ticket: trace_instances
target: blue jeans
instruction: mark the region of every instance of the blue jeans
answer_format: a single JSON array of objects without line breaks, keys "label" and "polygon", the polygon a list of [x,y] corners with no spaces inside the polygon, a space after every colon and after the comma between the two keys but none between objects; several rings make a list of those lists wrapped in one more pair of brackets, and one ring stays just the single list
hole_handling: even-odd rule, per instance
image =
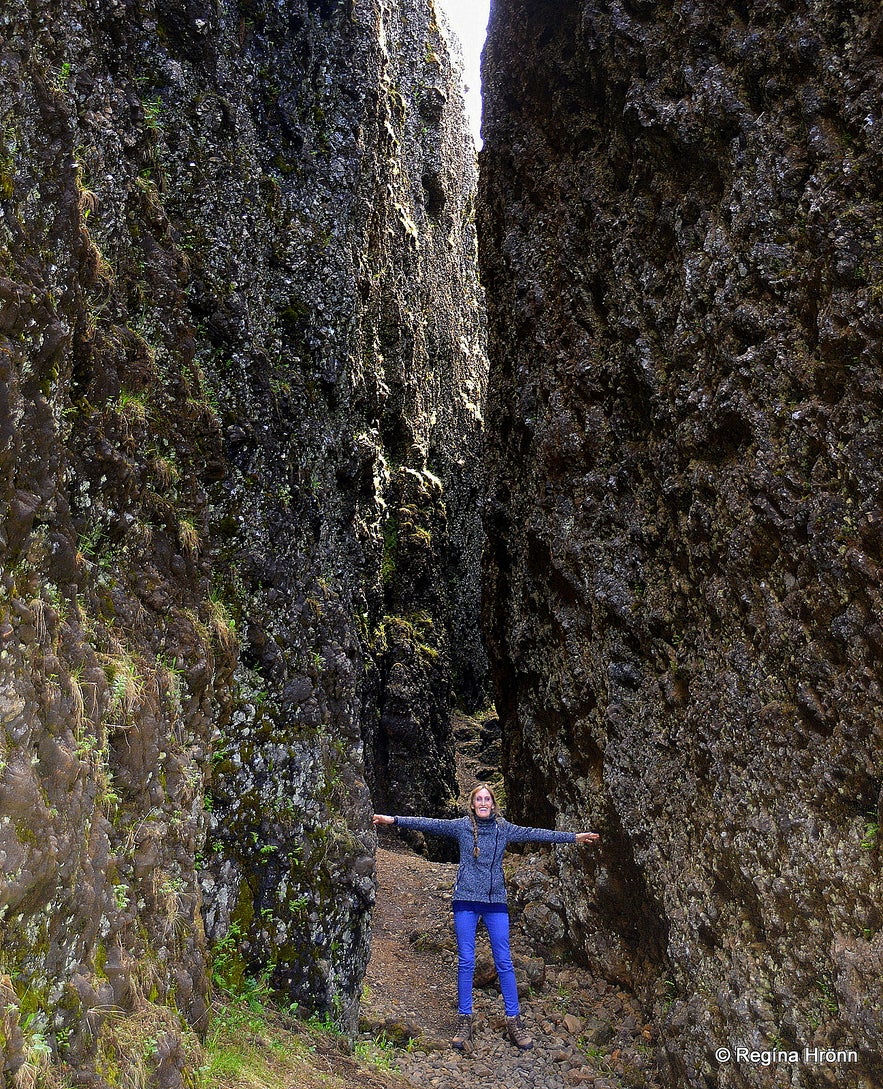
[{"label": "blue jeans", "polygon": [[510,923],[508,912],[458,907],[454,909],[454,924],[458,948],[458,1010],[461,1015],[472,1015],[472,1007],[476,933],[479,919],[483,919],[489,937],[496,969],[504,1001],[506,1016],[515,1016],[519,1014],[519,1002],[509,943]]}]

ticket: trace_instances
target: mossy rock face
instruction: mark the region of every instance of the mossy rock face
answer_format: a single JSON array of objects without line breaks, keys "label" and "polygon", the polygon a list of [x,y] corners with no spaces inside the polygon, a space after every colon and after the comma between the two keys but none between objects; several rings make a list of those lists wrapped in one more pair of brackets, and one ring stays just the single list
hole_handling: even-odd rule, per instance
[{"label": "mossy rock face", "polygon": [[[456,798],[449,696],[454,668],[454,653],[451,646],[452,629],[445,621],[437,557],[450,547],[442,484],[432,473],[401,466],[392,477],[390,497],[395,500],[386,523],[395,527],[395,534],[385,533],[384,562],[391,569],[407,572],[407,578],[385,580],[384,612],[372,634],[371,654],[376,666],[369,695],[376,708],[365,725],[366,756],[377,810],[385,812],[453,814],[452,802]],[[433,850],[448,858],[447,844],[433,844]]]},{"label": "mossy rock face", "polygon": [[[371,801],[406,810],[420,804],[442,812],[455,790],[448,713],[457,693],[467,702],[484,690],[486,673],[478,628],[480,525],[477,500],[484,332],[470,212],[476,174],[448,57],[430,6],[420,1],[378,12],[372,3],[336,8],[321,22],[302,13],[279,32],[285,6],[248,30],[245,51],[261,57],[240,130],[218,132],[229,156],[266,159],[260,210],[242,178],[232,185],[213,165],[208,183],[192,174],[164,202],[181,221],[194,216],[209,235],[237,209],[240,236],[222,252],[198,245],[200,272],[189,297],[208,334],[197,355],[215,390],[228,444],[229,470],[210,495],[224,563],[238,572],[229,589],[243,646],[233,694],[234,710],[212,769],[210,827],[202,877],[207,931],[216,941],[249,916],[242,949],[250,972],[266,969],[282,994],[352,1026],[373,893]],[[424,634],[389,648],[377,635],[387,616],[428,616]],[[431,82],[448,104],[429,125],[412,103]],[[390,760],[386,738],[401,707],[410,727]],[[423,175],[438,177],[446,195],[426,210]],[[266,156],[267,127],[279,138],[279,152]],[[184,165],[193,155],[194,140],[173,152]]]},{"label": "mossy rock face", "polygon": [[[647,996],[647,1016],[659,1019],[665,1084],[689,1087],[726,1082],[709,1041],[781,1040],[787,1048],[847,1039],[859,1059],[834,1071],[804,1066],[793,1076],[814,1087],[833,1077],[852,1087],[881,1079],[881,1022],[862,1011],[882,1007],[879,854],[868,831],[880,822],[883,740],[880,728],[881,424],[880,224],[883,219],[881,128],[862,105],[883,95],[879,4],[756,5],[544,4],[515,0],[499,6],[485,55],[486,119],[481,188],[483,281],[489,296],[487,633],[496,681],[510,809],[520,821],[599,828],[602,853],[560,855],[567,924],[586,960]],[[741,1067],[736,1077],[751,1087],[787,1083],[792,1071]]]},{"label": "mossy rock face", "polygon": [[[0,494],[0,852],[4,860],[0,968],[14,984],[2,1062],[19,1052],[25,1017],[69,1065],[96,1085],[147,1079],[170,1086],[190,1060],[184,1022],[205,1024],[210,944],[239,926],[241,972],[270,972],[279,992],[353,1026],[373,893],[370,785],[388,794],[399,777],[374,743],[390,702],[412,701],[411,749],[432,749],[421,771],[432,804],[450,791],[452,758],[443,730],[455,689],[466,700],[486,683],[478,626],[480,526],[476,501],[485,361],[474,227],[469,221],[476,171],[445,46],[426,0],[379,9],[373,0],[344,4],[284,0],[240,22],[198,3],[186,12],[98,10],[84,1],[14,0],[5,27],[0,150]],[[135,1033],[146,1011],[170,1010],[144,1071],[128,1070],[106,1011],[120,1009]],[[429,617],[387,652],[373,638],[385,615]],[[422,116],[416,104],[432,85],[444,106]],[[386,510],[402,522],[383,552]]]},{"label": "mossy rock face", "polygon": [[[93,1062],[95,1037],[108,1010],[131,1008],[139,988],[196,1020],[206,1012],[206,983],[194,859],[202,834],[202,767],[233,658],[198,620],[207,613],[209,582],[206,562],[180,542],[183,517],[194,527],[206,515],[205,491],[197,478],[162,481],[149,451],[161,447],[201,464],[221,453],[216,419],[193,416],[184,396],[193,392],[192,348],[183,332],[184,298],[174,276],[175,256],[156,248],[147,257],[124,230],[114,233],[113,267],[98,241],[97,198],[84,179],[115,159],[116,139],[109,131],[93,140],[80,130],[75,98],[57,83],[21,23],[8,41],[11,61],[21,59],[17,80],[3,85],[3,117],[16,116],[16,167],[0,245],[7,258],[0,287],[0,354],[4,393],[0,403],[0,494],[9,513],[0,547],[0,852],[4,860],[0,967],[13,981],[7,1008],[6,1052],[35,1041],[84,1070]],[[41,7],[85,70],[96,62],[88,41],[66,35],[82,12],[56,12],[52,4]],[[133,170],[104,175],[104,213],[122,218]],[[139,291],[138,336],[127,327],[128,288]],[[175,963],[175,972],[144,979],[143,964]],[[108,87],[95,86],[90,103],[97,108]],[[168,288],[160,301],[151,292],[161,282]],[[39,191],[40,215],[29,212]]]}]

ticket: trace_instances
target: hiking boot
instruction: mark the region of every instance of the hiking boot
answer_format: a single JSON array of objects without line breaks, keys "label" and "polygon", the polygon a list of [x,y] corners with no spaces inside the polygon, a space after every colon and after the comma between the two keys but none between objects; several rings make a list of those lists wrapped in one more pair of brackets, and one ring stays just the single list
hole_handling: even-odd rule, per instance
[{"label": "hiking boot", "polygon": [[456,1032],[451,1041],[452,1046],[456,1049],[466,1052],[471,1051],[473,1043],[473,1020],[471,1015],[460,1015]]},{"label": "hiking boot", "polygon": [[520,1018],[517,1014],[516,1016],[507,1017],[508,1034],[513,1044],[520,1049],[527,1050],[533,1048],[534,1042],[522,1024]]}]

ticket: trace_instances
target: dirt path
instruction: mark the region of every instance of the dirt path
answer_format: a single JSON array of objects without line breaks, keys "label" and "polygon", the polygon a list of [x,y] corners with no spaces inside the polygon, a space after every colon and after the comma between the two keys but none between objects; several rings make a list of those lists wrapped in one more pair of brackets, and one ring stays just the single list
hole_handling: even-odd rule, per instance
[{"label": "dirt path", "polygon": [[[366,1038],[390,1039],[398,1044],[393,1060],[412,1085],[421,1089],[570,1089],[573,1085],[600,1089],[657,1089],[654,1032],[643,1021],[635,998],[578,967],[560,962],[548,945],[549,926],[564,928],[563,917],[556,915],[557,875],[555,857],[547,848],[508,856],[505,864],[512,922],[512,947],[524,1023],[536,1042],[533,1051],[521,1052],[508,1041],[502,1001],[484,928],[480,926],[476,951],[475,1048],[467,1057],[452,1049],[449,1042],[456,1025],[456,951],[450,903],[457,865],[430,861],[404,845],[392,829],[380,829],[377,857],[377,898],[373,922],[372,953],[365,980],[361,1025]],[[458,786],[464,799],[477,779],[500,784],[500,729],[496,718],[471,719],[456,712],[451,723],[456,746]]]},{"label": "dirt path", "polygon": [[[377,857],[378,891],[372,948],[362,1008],[362,1028],[367,1035],[384,1035],[400,1044],[395,1061],[414,1086],[447,1089],[566,1089],[574,1085],[596,1089],[653,1088],[650,1029],[642,1025],[628,996],[613,991],[576,968],[545,963],[535,956],[519,926],[513,926],[513,951],[522,999],[523,1020],[537,1043],[532,1051],[520,1052],[505,1038],[505,1018],[486,938],[481,929],[476,974],[476,1045],[472,1055],[464,1056],[450,1048],[449,1039],[456,1024],[455,995],[456,954],[450,915],[450,893],[456,866],[430,862],[384,835]],[[535,868],[550,856],[522,856],[515,864]]]},{"label": "dirt path", "polygon": [[446,1048],[457,1022],[451,992],[453,953],[452,936],[445,934],[444,920],[449,911],[452,875],[456,868],[449,864],[431,862],[407,848],[390,842],[388,847],[379,847],[377,855],[378,887],[372,934],[372,953],[366,974],[361,1014],[363,1023],[402,1043],[419,1036],[427,1044]]}]

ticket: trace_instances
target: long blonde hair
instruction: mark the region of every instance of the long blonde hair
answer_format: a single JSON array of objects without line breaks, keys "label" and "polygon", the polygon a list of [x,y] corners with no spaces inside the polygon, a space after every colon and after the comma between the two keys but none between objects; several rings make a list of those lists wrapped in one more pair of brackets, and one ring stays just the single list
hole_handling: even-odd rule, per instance
[{"label": "long blonde hair", "polygon": [[473,850],[473,856],[477,858],[480,853],[474,804],[475,797],[479,791],[485,790],[490,794],[493,806],[492,816],[496,820],[497,802],[495,793],[492,787],[486,783],[480,782],[474,787],[470,793],[468,801],[468,809],[472,827],[473,841],[474,845]]}]

